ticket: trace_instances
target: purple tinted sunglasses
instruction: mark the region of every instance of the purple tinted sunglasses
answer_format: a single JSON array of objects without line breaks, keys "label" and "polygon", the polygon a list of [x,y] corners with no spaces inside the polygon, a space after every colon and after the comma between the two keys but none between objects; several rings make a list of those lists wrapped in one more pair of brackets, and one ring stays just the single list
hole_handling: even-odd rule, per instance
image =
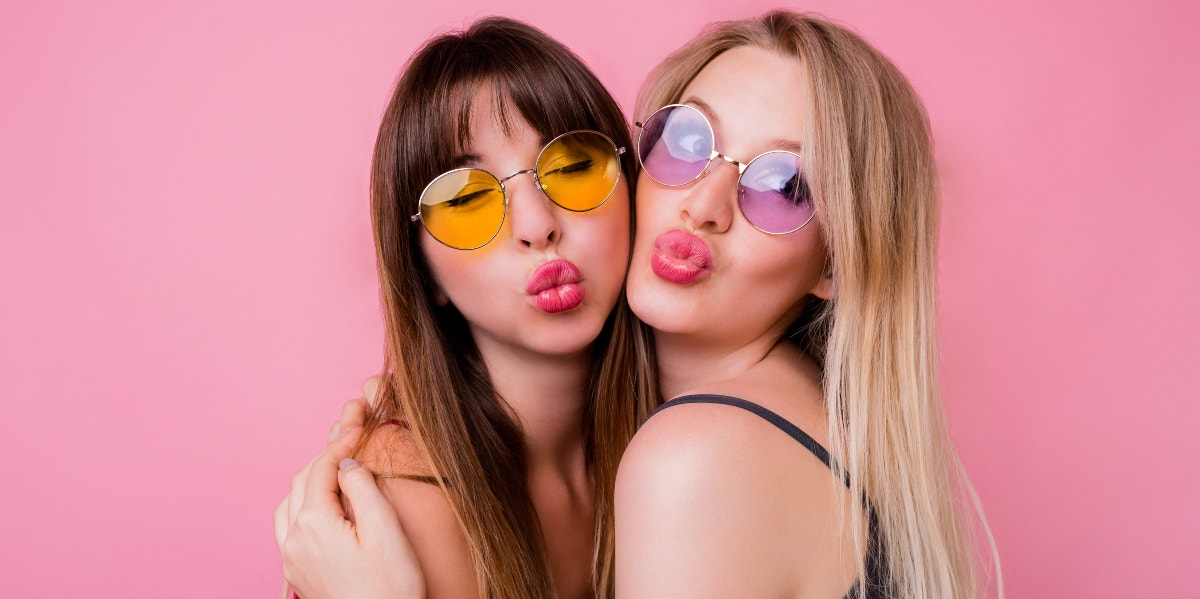
[{"label": "purple tinted sunglasses", "polygon": [[707,173],[713,160],[719,158],[738,168],[739,176],[737,188],[739,209],[750,224],[761,231],[771,234],[786,234],[799,230],[811,220],[815,212],[812,196],[804,176],[802,159],[798,154],[784,150],[767,151],[744,164],[717,151],[713,129],[707,118],[697,109],[689,105],[673,104],[662,107],[649,116],[644,123],[635,123],[640,129],[637,145],[638,157],[646,174],[658,183],[669,186],[681,186],[691,183]]}]

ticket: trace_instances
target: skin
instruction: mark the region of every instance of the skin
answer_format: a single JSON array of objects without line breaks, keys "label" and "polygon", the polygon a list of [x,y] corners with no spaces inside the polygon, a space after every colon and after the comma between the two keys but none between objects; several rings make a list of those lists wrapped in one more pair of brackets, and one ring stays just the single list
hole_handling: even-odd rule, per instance
[{"label": "skin", "polygon": [[[647,597],[843,597],[853,584],[859,558],[839,528],[835,501],[847,491],[823,463],[789,437],[759,417],[728,405],[691,405],[664,410],[641,428],[622,458],[616,498],[617,594],[621,599]],[[638,182],[638,225],[626,292],[634,312],[654,329],[663,397],[712,392],[749,399],[777,413],[828,447],[819,368],[781,336],[812,297],[832,298],[835,284],[825,272],[826,254],[818,218],[794,233],[770,236],[753,228],[737,210],[735,168],[716,160],[705,177],[683,187],[661,186],[643,175]],[[720,55],[706,66],[683,93],[682,100],[706,113],[715,130],[719,151],[743,162],[771,149],[792,149],[804,157],[806,87],[801,62],[762,49],[739,46]],[[704,239],[712,255],[712,273],[686,288],[658,278],[649,267],[655,238],[670,229],[680,229]]]},{"label": "skin", "polygon": [[[519,175],[506,183],[510,207],[502,230],[486,247],[469,251],[448,248],[425,233],[421,243],[439,286],[438,303],[450,302],[464,315],[498,393],[503,397],[524,430],[530,492],[544,535],[554,584],[561,598],[589,597],[594,520],[594,487],[587,470],[581,429],[591,347],[619,297],[629,253],[630,212],[627,186],[621,182],[603,205],[589,212],[575,213],[554,205],[535,185],[530,175]],[[404,596],[459,597],[478,595],[466,540],[443,493],[435,486],[407,479],[379,479],[377,492],[361,484],[345,495],[358,518],[365,517],[360,504],[372,514],[389,505],[399,524],[385,527],[387,543],[352,543],[350,537],[373,539],[376,531],[358,527],[331,507],[337,488],[328,483],[330,463],[343,463],[342,474],[373,471],[428,475],[413,441],[403,427],[387,426],[367,442],[362,465],[341,462],[352,446],[337,440],[308,468],[297,479],[325,476],[325,485],[300,481],[304,495],[294,517],[276,516],[276,527],[288,581],[307,599],[326,596]],[[487,89],[477,96],[471,116],[472,139],[457,163],[486,170],[501,177],[532,166],[546,141],[523,120],[514,117],[507,135],[498,120],[495,100]],[[537,309],[524,290],[536,267],[562,257],[578,266],[586,295],[581,306],[551,315]],[[375,574],[354,560],[364,560],[381,569],[390,555],[404,548],[393,538],[399,530],[411,543],[405,590]],[[293,539],[292,523],[311,512],[320,532],[336,538],[341,560],[320,556],[320,533]],[[336,572],[319,580],[305,580],[305,572]],[[289,513],[297,490],[280,507]],[[361,410],[364,403],[354,402],[346,410]],[[386,518],[366,515],[374,523]]]}]

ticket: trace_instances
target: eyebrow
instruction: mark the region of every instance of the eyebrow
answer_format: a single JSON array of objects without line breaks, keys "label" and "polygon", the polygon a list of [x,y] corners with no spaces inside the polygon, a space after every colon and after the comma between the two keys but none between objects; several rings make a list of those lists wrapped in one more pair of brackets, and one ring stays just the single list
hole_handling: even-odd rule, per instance
[{"label": "eyebrow", "polygon": [[454,156],[451,162],[451,168],[453,169],[473,167],[477,167],[481,162],[482,160],[480,156],[476,154],[462,154]]},{"label": "eyebrow", "polygon": [[[462,154],[456,154],[451,161],[451,169],[466,168],[479,168],[483,161],[483,156],[473,153],[464,153]],[[553,138],[542,134],[539,138],[539,151],[545,147]]]},{"label": "eyebrow", "polygon": [[804,149],[802,144],[794,140],[783,138],[776,138],[770,142],[770,148],[781,150],[786,150],[802,156],[804,155]]},{"label": "eyebrow", "polygon": [[715,125],[720,125],[720,120],[711,106],[702,100],[694,96],[690,96],[681,102],[682,104],[693,105],[699,110]]},{"label": "eyebrow", "polygon": [[[702,100],[694,96],[690,96],[681,102],[683,104],[692,105],[708,118],[715,127],[720,127],[720,120],[715,111],[711,106]],[[768,147],[772,150],[786,150],[804,156],[803,145],[799,142],[791,139],[783,138],[775,138],[769,142]]]}]

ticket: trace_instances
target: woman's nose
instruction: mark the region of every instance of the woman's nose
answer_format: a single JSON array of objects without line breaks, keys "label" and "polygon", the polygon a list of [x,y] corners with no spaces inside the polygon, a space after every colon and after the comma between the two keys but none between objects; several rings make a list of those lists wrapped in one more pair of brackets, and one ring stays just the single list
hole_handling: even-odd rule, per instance
[{"label": "woman's nose", "polygon": [[524,246],[537,250],[543,249],[557,242],[561,235],[561,231],[554,205],[539,187],[532,173],[528,176],[522,175],[507,183],[507,191],[509,195],[510,209],[509,219],[512,224],[512,233],[515,239]]},{"label": "woman's nose", "polygon": [[735,205],[737,201],[738,167],[733,164],[726,164],[724,160],[717,158],[711,162],[707,171],[699,179],[686,188],[686,196],[681,205],[681,218],[695,230],[707,230],[718,233],[725,232],[731,224]]}]

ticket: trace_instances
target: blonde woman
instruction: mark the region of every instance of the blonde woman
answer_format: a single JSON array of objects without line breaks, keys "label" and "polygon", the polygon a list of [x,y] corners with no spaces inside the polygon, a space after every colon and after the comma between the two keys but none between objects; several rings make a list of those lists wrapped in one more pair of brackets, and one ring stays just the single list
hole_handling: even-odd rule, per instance
[{"label": "blonde woman", "polygon": [[759,19],[718,25],[667,58],[650,76],[639,98],[641,174],[636,196],[638,224],[626,293],[636,315],[654,329],[660,389],[670,401],[640,429],[623,457],[617,487],[617,596],[843,596],[851,588],[865,596],[976,597],[982,592],[959,489],[967,484],[949,438],[940,401],[935,300],[938,186],[927,117],[913,89],[894,66],[856,34],[820,18],[778,11]]},{"label": "blonde woman", "polygon": [[964,504],[973,496],[949,438],[940,399],[935,302],[938,185],[927,118],[914,90],[894,66],[858,36],[819,17],[776,11],[759,19],[718,24],[666,59],[651,75],[639,98],[637,228],[627,287],[631,309],[654,330],[659,390],[668,401],[640,429],[622,458],[616,487],[616,596],[621,597],[977,597],[987,592]]}]

